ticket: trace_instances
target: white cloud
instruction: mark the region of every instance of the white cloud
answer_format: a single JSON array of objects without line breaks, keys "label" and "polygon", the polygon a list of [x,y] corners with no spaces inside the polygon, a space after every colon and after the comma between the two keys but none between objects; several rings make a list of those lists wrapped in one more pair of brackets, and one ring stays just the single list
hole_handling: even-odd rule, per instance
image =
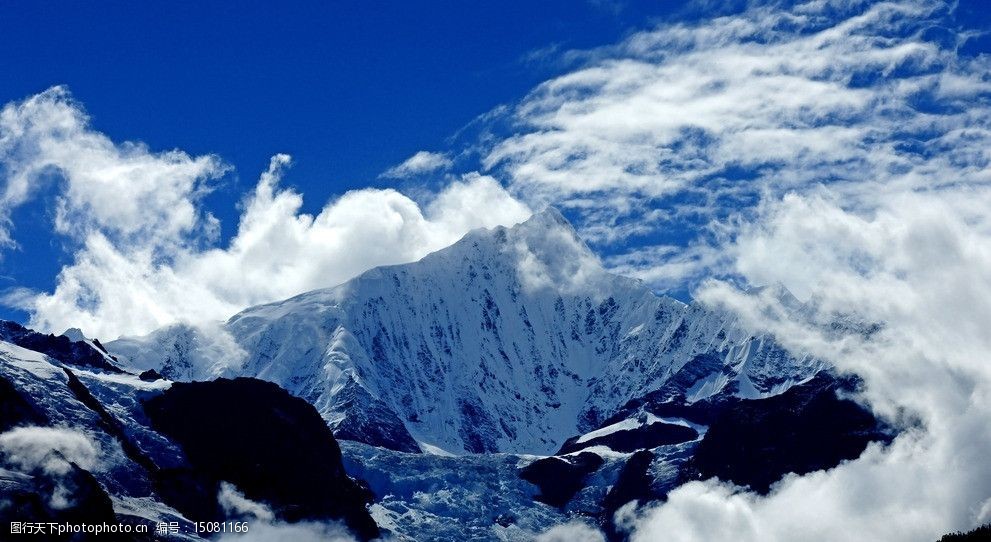
[{"label": "white cloud", "polygon": [[471,228],[519,222],[530,214],[528,207],[512,198],[493,178],[474,174],[455,181],[429,198],[425,206],[394,190],[353,190],[330,202],[315,216],[301,213],[302,195],[277,186],[290,157],[277,154],[245,202],[237,233],[226,247],[215,246],[216,220],[202,209],[200,198],[209,188],[208,181],[224,171],[217,158],[191,157],[177,151],[156,154],[135,143],[116,144],[88,126],[88,120],[64,89],[57,88],[4,108],[0,137],[7,207],[0,206],[0,216],[28,200],[51,171],[61,176],[56,230],[81,244],[71,263],[61,269],[54,292],[11,291],[5,299],[30,312],[30,326],[55,333],[76,326],[91,336],[114,338],[123,334],[140,334],[180,321],[197,323],[223,319],[248,306],[284,298],[309,290],[336,285],[374,266],[407,262],[452,243]]},{"label": "white cloud", "polygon": [[717,268],[725,265],[726,255],[715,250],[710,245],[692,245],[688,246],[666,245],[657,245],[630,249],[626,252],[606,258],[605,265],[614,273],[640,279],[662,291],[673,290],[683,286],[685,277],[699,276],[709,269]]},{"label": "white cloud", "polygon": [[75,486],[63,478],[72,470],[70,462],[87,471],[102,470],[105,466],[106,459],[97,443],[83,433],[68,429],[30,426],[15,428],[0,435],[0,455],[7,464],[27,473],[39,470],[53,478],[56,482],[48,499],[52,508],[61,509],[72,505]]},{"label": "white cloud", "polygon": [[[664,235],[676,227],[690,230],[686,235],[708,241],[697,246],[705,250],[733,212],[747,211],[764,194],[806,189],[820,183],[847,182],[861,186],[891,182],[924,186],[934,173],[951,171],[968,181],[986,180],[988,117],[987,57],[967,58],[958,55],[956,45],[924,40],[927,30],[950,24],[941,17],[949,9],[945,3],[908,0],[897,2],[807,2],[786,10],[778,3],[753,7],[744,13],[691,23],[667,24],[633,35],[618,45],[589,52],[586,66],[541,84],[512,113],[519,133],[495,143],[483,160],[486,168],[508,179],[510,188],[535,206],[552,201],[582,215],[581,231],[593,241],[611,244],[625,236]],[[724,270],[719,268],[684,266],[682,280]]]},{"label": "white cloud", "polygon": [[54,87],[22,102],[7,104],[0,113],[0,168],[4,182],[0,196],[0,218],[5,226],[0,231],[0,241],[10,245],[10,212],[38,193],[46,182],[60,183],[55,218],[56,232],[77,235],[96,228],[108,237],[139,241],[155,249],[180,243],[185,235],[211,226],[211,218],[198,207],[199,199],[209,191],[209,181],[225,173],[225,166],[214,156],[192,157],[178,150],[154,154],[139,142],[116,145],[103,134],[88,129],[88,118],[63,87]]},{"label": "white cloud", "polygon": [[[65,475],[68,467],[64,460],[72,461],[85,470],[92,470],[100,464],[100,447],[87,436],[79,432],[66,429],[42,427],[20,427],[0,434],[0,450],[7,461],[18,466],[23,470],[28,471],[39,468],[56,475]],[[58,453],[61,457],[52,456],[53,451]]]},{"label": "white cloud", "polygon": [[[787,348],[811,352],[865,378],[864,400],[879,414],[900,423],[916,419],[919,427],[905,430],[888,450],[873,446],[863,456],[829,471],[786,478],[766,499],[710,481],[691,483],[673,492],[665,504],[642,514],[634,540],[650,540],[662,533],[671,540],[710,540],[732,530],[737,540],[934,540],[946,532],[970,529],[988,520],[985,506],[991,496],[991,430],[986,421],[991,418],[991,340],[986,331],[991,324],[991,222],[984,211],[991,202],[991,187],[959,182],[921,192],[912,186],[871,194],[871,212],[844,210],[850,194],[826,189],[814,194],[768,198],[755,220],[745,226],[731,248],[737,271],[750,283],[779,282],[809,299],[808,321],[795,321],[773,297],[746,295],[724,282],[712,281],[699,291],[700,300],[729,308],[755,326],[776,334]],[[883,329],[867,337],[858,333],[837,334],[822,325],[838,320],[882,323]]]},{"label": "white cloud", "polygon": [[445,154],[426,151],[419,151],[403,162],[387,170],[380,175],[384,178],[390,178],[401,179],[450,168],[452,164],[452,160]]},{"label": "white cloud", "polygon": [[271,522],[274,518],[274,514],[268,506],[251,500],[247,498],[232,484],[228,482],[222,482],[218,495],[218,502],[224,510],[227,517],[242,518],[249,518],[266,522]]},{"label": "white cloud", "polygon": [[[988,520],[985,506],[991,496],[991,430],[986,421],[991,418],[991,340],[985,330],[991,325],[991,221],[980,209],[991,202],[991,188],[958,185],[922,192],[912,190],[886,194],[869,215],[846,211],[825,196],[788,196],[769,202],[736,243],[738,269],[751,282],[775,280],[810,297],[809,322],[794,321],[773,297],[745,295],[723,282],[711,282],[699,293],[702,300],[727,307],[757,327],[773,332],[790,348],[812,352],[865,378],[864,398],[877,413],[897,422],[917,420],[918,427],[906,429],[888,450],[872,447],[860,458],[823,473],[787,478],[766,499],[728,488],[713,481],[693,483],[670,494],[667,503],[643,515],[638,527],[639,539],[649,540],[661,533],[678,532],[671,540],[709,540],[715,529],[734,529],[742,540],[934,540],[947,531],[968,530]],[[882,329],[873,334],[823,332],[823,325],[839,319],[882,323]]]},{"label": "white cloud", "polygon": [[564,524],[555,526],[542,533],[536,537],[535,542],[605,542],[604,535],[599,531],[583,523],[576,521]]}]

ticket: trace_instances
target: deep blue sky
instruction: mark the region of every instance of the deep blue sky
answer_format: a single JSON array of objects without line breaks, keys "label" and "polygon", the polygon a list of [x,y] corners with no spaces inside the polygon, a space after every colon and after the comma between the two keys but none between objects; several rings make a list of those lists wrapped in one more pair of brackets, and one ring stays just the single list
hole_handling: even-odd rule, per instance
[{"label": "deep blue sky", "polygon": [[[216,153],[236,169],[206,203],[222,221],[225,239],[236,228],[236,203],[252,186],[274,152],[293,154],[294,166],[286,181],[306,194],[306,211],[318,211],[328,199],[353,187],[386,185],[377,175],[420,149],[443,150],[445,139],[479,115],[500,104],[512,102],[564,67],[552,61],[527,61],[528,54],[547,48],[586,48],[611,43],[683,7],[683,0],[632,3],[547,1],[535,2],[297,2],[280,5],[258,2],[4,2],[0,8],[0,103],[22,99],[57,84],[65,84],[86,108],[96,128],[116,141],[141,140],[155,150],[179,148],[191,154]],[[16,210],[14,236],[21,248],[6,253],[0,263],[3,285],[51,289],[58,269],[69,257],[52,234],[44,198]],[[0,309],[0,317],[23,316]]]},{"label": "deep blue sky", "polygon": [[636,9],[580,2],[520,2],[480,3],[445,1],[426,3],[302,2],[276,8],[269,3],[224,4],[208,2],[144,3],[67,3],[61,2],[7,3],[0,7],[0,101],[24,98],[55,84],[66,84],[94,119],[95,128],[118,140],[142,140],[155,149],[180,148],[192,154],[217,153],[238,168],[240,190],[249,189],[274,152],[289,152],[297,160],[290,181],[305,190],[311,210],[319,209],[327,198],[350,187],[378,183],[376,175],[420,149],[439,149],[446,138],[476,116],[501,103],[514,101],[553,72],[554,65],[524,61],[528,53],[557,43],[563,48],[581,48],[610,43],[682,2],[637,3]]}]

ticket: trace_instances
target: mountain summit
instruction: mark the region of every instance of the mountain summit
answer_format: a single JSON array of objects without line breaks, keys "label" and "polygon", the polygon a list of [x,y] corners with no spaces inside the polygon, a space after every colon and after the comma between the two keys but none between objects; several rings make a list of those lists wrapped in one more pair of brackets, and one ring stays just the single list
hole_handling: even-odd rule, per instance
[{"label": "mountain summit", "polygon": [[232,317],[219,331],[175,325],[141,338],[120,339],[106,346],[132,368],[155,369],[175,381],[245,375],[272,381],[315,405],[339,437],[404,451],[553,453],[569,438],[595,428],[626,405],[668,386],[694,401],[725,391],[747,398],[775,394],[809,378],[820,368],[816,360],[791,358],[768,337],[755,336],[723,314],[653,293],[639,281],[609,273],[557,209],[549,208],[514,226],[474,230],[457,242],[414,263],[375,268],[339,286],[313,291],[279,302],[252,307]]}]

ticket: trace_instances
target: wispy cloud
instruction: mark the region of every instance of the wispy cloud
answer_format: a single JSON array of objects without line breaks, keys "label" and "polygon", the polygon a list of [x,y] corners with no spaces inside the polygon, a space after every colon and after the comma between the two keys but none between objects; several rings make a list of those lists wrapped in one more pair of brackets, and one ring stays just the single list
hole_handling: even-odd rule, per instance
[{"label": "wispy cloud", "polygon": [[555,526],[540,534],[536,537],[535,542],[604,542],[605,538],[601,532],[579,521],[574,521],[564,524]]},{"label": "wispy cloud", "polygon": [[[773,297],[746,295],[725,282],[709,281],[698,294],[703,301],[731,310],[756,328],[774,333],[788,348],[810,352],[864,378],[866,387],[862,397],[879,415],[902,425],[904,431],[889,448],[871,447],[861,457],[829,471],[785,478],[766,498],[713,481],[691,483],[673,492],[665,505],[641,514],[634,540],[651,540],[659,532],[677,532],[673,540],[710,540],[732,530],[737,540],[936,540],[943,533],[991,522],[991,430],[985,421],[991,417],[991,340],[985,332],[991,321],[991,222],[980,209],[991,203],[991,187],[962,184],[925,191],[907,187],[874,197],[874,210],[867,215],[842,207],[842,200],[822,195],[790,195],[768,202],[753,222],[748,224],[732,248],[737,269],[748,282],[779,281],[810,298],[809,322],[793,321]],[[880,322],[882,328],[872,335],[824,333],[836,321]]]},{"label": "wispy cloud", "polygon": [[445,154],[426,151],[419,151],[403,162],[383,172],[380,177],[384,178],[403,179],[450,168],[452,164],[452,160]]},{"label": "wispy cloud", "polygon": [[0,435],[0,453],[6,461],[28,472],[35,469],[41,469],[52,474],[63,475],[69,470],[68,462],[73,462],[83,469],[94,470],[101,464],[101,450],[95,442],[83,433],[66,429],[30,426],[15,428]]},{"label": "wispy cloud", "polygon": [[19,103],[6,105],[0,112],[0,171],[3,181],[0,191],[0,243],[12,244],[10,212],[36,195],[47,184],[61,184],[55,210],[55,230],[69,236],[83,230],[101,230],[106,236],[126,241],[138,239],[158,249],[180,243],[184,236],[196,233],[209,233],[215,221],[199,205],[201,198],[212,189],[211,181],[223,175],[228,169],[216,156],[192,157],[181,151],[152,152],[140,143],[115,144],[103,134],[88,129],[88,117],[64,87],[55,87]]},{"label": "wispy cloud", "polygon": [[[635,34],[620,44],[587,53],[586,66],[541,84],[511,112],[518,133],[493,143],[482,164],[533,205],[552,201],[579,214],[583,233],[599,243],[616,243],[617,237],[659,235],[674,228],[688,229],[692,242],[715,245],[727,222],[750,216],[763,196],[811,190],[826,183],[865,209],[872,205],[870,192],[896,185],[928,189],[938,176],[941,182],[986,182],[988,106],[987,59],[957,54],[966,32],[950,27],[949,5],[937,2],[904,1],[900,2],[806,2],[787,9],[778,3],[754,7],[742,13],[694,23],[671,24]],[[691,272],[718,273],[726,269],[695,269]],[[638,228],[616,227],[626,221]]]}]

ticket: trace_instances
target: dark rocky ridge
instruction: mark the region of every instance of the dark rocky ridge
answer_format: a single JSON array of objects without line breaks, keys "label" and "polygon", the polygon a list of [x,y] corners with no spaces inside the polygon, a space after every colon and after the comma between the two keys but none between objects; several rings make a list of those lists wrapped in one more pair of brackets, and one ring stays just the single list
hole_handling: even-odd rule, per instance
[{"label": "dark rocky ridge", "polygon": [[604,461],[601,457],[592,453],[584,452],[572,457],[549,457],[540,459],[529,464],[520,471],[520,477],[534,484],[540,488],[540,493],[534,499],[559,508],[564,507],[584,485],[585,478],[600,467]]},{"label": "dark rocky ridge", "polygon": [[68,379],[67,385],[74,397],[98,416],[100,429],[114,437],[127,457],[137,464],[153,482],[156,492],[163,501],[186,516],[208,521],[219,521],[225,519],[222,509],[218,502],[219,482],[199,472],[187,465],[178,467],[162,468],[129,437],[121,421],[108,411],[70,369],[62,367]]},{"label": "dark rocky ridge", "polygon": [[957,532],[944,535],[938,542],[987,542],[991,541],[991,524],[985,524],[985,525],[978,527],[971,531],[965,533],[963,532]]},{"label": "dark rocky ridge", "polygon": [[599,519],[608,540],[612,541],[624,539],[624,534],[617,530],[613,517],[620,508],[630,502],[635,500],[643,504],[659,497],[652,489],[652,480],[648,473],[651,464],[654,459],[654,454],[647,450],[640,450],[633,454],[627,461],[620,472],[616,482],[607,494],[602,504],[602,511]]},{"label": "dark rocky ridge", "polygon": [[808,382],[794,387],[780,395],[758,400],[737,400],[728,402],[715,412],[706,435],[682,469],[683,481],[716,477],[767,494],[771,485],[789,473],[803,474],[834,467],[843,461],[857,458],[871,442],[890,442],[891,435],[868,410],[850,399],[841,398],[837,393],[853,391],[857,381],[820,374]]},{"label": "dark rocky ridge", "polygon": [[[57,476],[42,471],[26,472],[0,454],[0,519],[25,522],[147,522],[146,517],[115,514],[110,495],[135,495],[154,499],[197,521],[217,521],[229,519],[218,501],[221,480],[231,481],[250,498],[269,504],[280,520],[290,522],[305,520],[342,520],[360,539],[371,539],[380,533],[365,507],[372,500],[369,490],[345,474],[338,446],[328,427],[312,406],[270,383],[250,379],[175,385],[175,390],[156,391],[132,389],[118,398],[98,379],[76,374],[75,366],[48,355],[49,359],[30,363],[31,371],[0,363],[0,432],[26,426],[59,427],[76,431],[100,442],[116,441],[127,458],[109,471],[92,473],[66,461],[65,473]],[[55,490],[68,491],[70,506],[52,505]],[[177,446],[170,452],[157,448],[170,440]],[[102,535],[108,539],[137,540],[143,538]],[[157,426],[171,428],[150,438]],[[44,335],[27,332],[23,336],[45,339]],[[67,417],[57,415],[62,410],[78,413]],[[62,378],[46,373],[59,368]],[[155,381],[160,375],[148,374],[144,378]],[[144,409],[141,400],[148,400],[152,407]],[[128,403],[137,410],[127,413]],[[116,389],[129,390],[127,384]]]},{"label": "dark rocky ridge", "polygon": [[[60,461],[67,465],[65,474],[57,475],[40,468],[33,470],[23,483],[11,488],[0,486],[0,522],[4,533],[9,533],[10,522],[89,524],[117,522],[112,501],[92,474],[67,460],[55,450],[47,461]],[[31,540],[50,541],[83,541],[104,538],[93,534],[81,533],[62,537],[47,534],[26,536]],[[68,500],[65,506],[53,504],[53,496],[64,491]],[[138,540],[137,536],[107,534],[106,540]]]},{"label": "dark rocky ridge", "polygon": [[578,442],[579,437],[569,438],[557,454],[567,454],[591,447],[603,445],[617,452],[630,453],[643,449],[650,449],[658,446],[682,443],[691,441],[697,438],[698,434],[694,429],[685,426],[660,422],[656,422],[631,429],[619,430],[603,436],[590,439],[583,442]]},{"label": "dark rocky ridge", "polygon": [[[13,522],[46,523],[145,523],[141,519],[115,514],[112,502],[106,491],[94,475],[70,461],[53,449],[44,460],[44,464],[63,463],[65,472],[38,468],[22,474],[17,466],[0,476],[0,525],[6,526]],[[0,433],[19,427],[53,427],[52,422],[34,402],[32,397],[26,396],[7,378],[0,377]],[[89,408],[98,407],[97,413],[101,416],[101,428],[110,432],[121,429],[69,369],[64,369],[72,392]],[[81,541],[101,539],[127,541],[151,540],[151,537],[137,534],[105,534],[80,533],[58,537],[49,533],[30,536],[38,541]],[[0,468],[8,469],[12,467],[0,453]],[[67,501],[56,506],[53,502],[57,495]],[[124,449],[128,443],[125,438]]]},{"label": "dark rocky ridge", "polygon": [[365,486],[348,477],[344,470],[339,447],[330,430],[312,405],[271,383],[249,378],[204,382],[176,383],[168,390],[144,402],[144,408],[154,428],[179,443],[196,473],[217,483],[222,480],[232,482],[250,499],[266,503],[282,519],[289,521],[314,520],[342,520],[359,538],[367,540],[379,536],[379,531],[365,507],[373,497]]},{"label": "dark rocky ridge", "polygon": [[[96,348],[84,342],[72,340],[65,336],[39,333],[11,321],[0,320],[0,340],[6,341],[21,347],[44,354],[63,363],[83,367],[94,368],[116,373],[124,372],[108,360],[108,356],[113,359],[105,350]],[[98,341],[93,343],[103,348]]]},{"label": "dark rocky ridge", "polygon": [[140,373],[138,376],[143,381],[152,382],[163,379],[163,376],[157,371],[153,369],[149,369]]},{"label": "dark rocky ridge", "polygon": [[29,397],[24,397],[11,382],[0,376],[0,433],[5,432],[15,427],[29,425],[48,425],[49,421],[45,415],[36,408]]},{"label": "dark rocky ridge", "polygon": [[[689,404],[683,395],[692,383],[678,382],[630,403],[604,423],[604,427],[632,417],[642,419],[645,412],[661,417],[679,417],[708,428],[700,443],[687,442],[698,437],[691,428],[660,423],[619,431],[578,444],[577,437],[570,438],[559,453],[569,453],[594,445],[605,445],[615,451],[634,452],[623,464],[617,478],[601,503],[599,522],[609,540],[623,540],[625,534],[616,530],[611,518],[619,508],[631,501],[649,502],[664,499],[668,491],[687,481],[717,477],[765,494],[773,484],[790,472],[801,474],[834,467],[842,461],[857,458],[871,442],[889,443],[893,432],[862,406],[842,395],[856,390],[859,380],[823,372],[806,382],[794,386],[782,394],[762,399],[742,399],[732,396],[733,389],[705,400]],[[588,471],[572,466],[573,458],[550,457],[535,462],[520,471],[520,477],[539,486],[542,492],[534,499],[561,507],[583,488]],[[656,456],[651,450],[668,444],[685,444],[671,482],[658,484],[650,468]],[[684,433],[668,433],[675,427],[686,429]],[[597,456],[589,451],[578,456]]]},{"label": "dark rocky ridge", "polygon": [[363,404],[368,416],[350,416],[343,419],[334,429],[334,435],[337,439],[352,440],[407,453],[421,453],[420,447],[410,434],[401,420],[381,401],[372,397],[365,389],[350,381],[336,396],[334,408],[343,411],[349,410],[357,403]]}]

